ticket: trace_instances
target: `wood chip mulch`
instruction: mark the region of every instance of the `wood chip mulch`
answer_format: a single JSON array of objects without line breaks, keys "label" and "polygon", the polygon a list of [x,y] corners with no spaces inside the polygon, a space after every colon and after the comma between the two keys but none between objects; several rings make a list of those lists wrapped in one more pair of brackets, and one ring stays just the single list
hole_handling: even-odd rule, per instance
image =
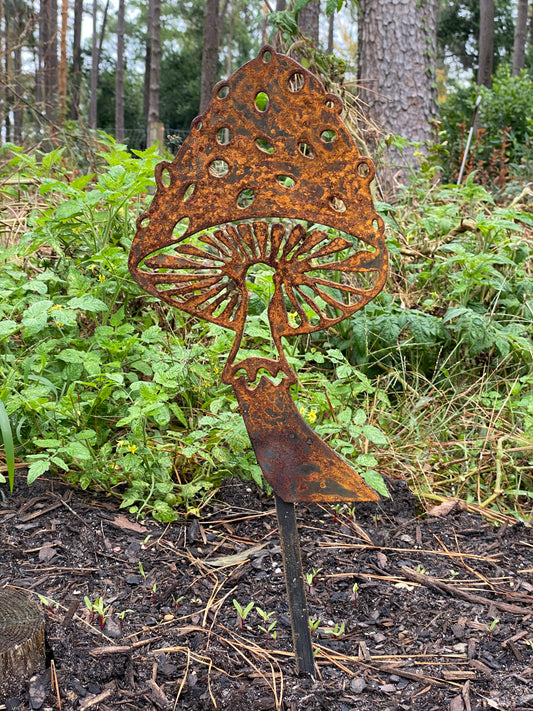
[{"label": "wood chip mulch", "polygon": [[[14,494],[0,498],[0,584],[21,590],[46,606],[47,667],[10,698],[0,700],[0,709],[121,710],[231,710],[426,711],[533,710],[533,529],[517,522],[496,526],[455,506],[443,517],[417,518],[414,499],[403,482],[392,482],[393,499],[355,507],[355,518],[347,506],[336,517],[331,506],[299,506],[298,515],[304,572],[317,573],[307,596],[311,619],[320,621],[314,635],[317,669],[315,677],[296,677],[274,501],[251,485],[230,479],[199,518],[183,518],[169,525],[130,517],[111,499],[73,490],[55,480],[40,480],[28,488],[21,473]],[[252,600],[255,606],[241,626],[232,600],[244,606]],[[84,598],[103,601],[105,620],[88,608]],[[267,640],[257,607],[270,614],[267,626],[277,621]],[[357,602],[352,589],[357,582]]]}]

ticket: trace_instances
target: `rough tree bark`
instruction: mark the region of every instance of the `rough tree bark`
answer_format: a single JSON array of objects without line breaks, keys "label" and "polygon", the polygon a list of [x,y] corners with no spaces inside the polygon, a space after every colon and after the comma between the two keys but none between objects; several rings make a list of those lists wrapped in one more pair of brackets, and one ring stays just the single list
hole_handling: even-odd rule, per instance
[{"label": "rough tree bark", "polygon": [[319,39],[320,0],[312,0],[298,13],[298,28],[302,34],[312,40],[318,47]]},{"label": "rough tree bark", "polygon": [[491,88],[492,84],[493,59],[494,51],[494,0],[480,0],[480,18],[479,41],[479,55],[477,81],[478,85]]},{"label": "rough tree bark", "polygon": [[81,36],[83,9],[83,0],[74,0],[74,14],[73,37],[71,89],[70,119],[74,120],[78,120],[79,116],[80,85],[81,83]]},{"label": "rough tree bark", "polygon": [[42,54],[42,62],[44,97],[44,112],[47,119],[54,124],[56,120],[57,110],[58,74],[57,36],[58,32],[57,21],[57,0],[41,0],[40,7],[39,41]]},{"label": "rough tree bark", "polygon": [[[424,142],[432,138],[431,121],[436,117],[436,33],[438,10],[438,0],[359,0],[358,80],[360,87],[359,96],[370,118],[386,131],[416,142]],[[399,171],[396,178],[401,181],[406,180],[405,167],[417,164],[413,148],[404,149],[402,156],[392,153],[386,157],[399,165]],[[392,172],[384,181],[390,186],[395,180]],[[376,146],[370,145],[371,150]]]},{"label": "rough tree bark", "polygon": [[124,125],[124,57],[125,35],[125,0],[119,0],[118,14],[117,19],[117,53],[116,72],[115,95],[115,139],[120,142],[124,141],[125,136]]},{"label": "rough tree bark", "polygon": [[219,29],[220,18],[219,15],[219,0],[207,0],[205,10],[202,60],[201,77],[200,102],[200,115],[205,111],[211,98],[212,89],[216,79],[218,55]]},{"label": "rough tree bark", "polygon": [[97,17],[97,8],[98,10],[97,0],[93,0],[92,21],[91,69],[89,115],[89,119],[88,123],[90,128],[94,130],[97,126],[97,98],[98,76],[98,63],[99,65],[98,48]]},{"label": "rough tree bark", "polygon": [[153,7],[152,12],[151,41],[151,54],[149,87],[148,114],[147,146],[150,147],[157,141],[162,142],[163,138],[162,128],[159,117],[160,74],[161,56],[161,0],[152,0]]},{"label": "rough tree bark", "polygon": [[335,14],[333,13],[329,16],[328,23],[328,34],[327,53],[332,55],[334,46],[334,36],[335,18]]},{"label": "rough tree bark", "polygon": [[145,49],[145,68],[143,94],[143,115],[148,122],[149,98],[150,70],[151,66],[151,45],[153,16],[153,0],[148,0],[147,11],[147,27]]},{"label": "rough tree bark", "polygon": [[62,0],[61,9],[60,63],[59,64],[59,83],[58,87],[59,101],[59,123],[63,124],[66,118],[67,110],[67,42],[68,20],[68,0]]},{"label": "rough tree bark", "polygon": [[518,76],[525,67],[525,53],[527,29],[528,0],[517,0],[517,14],[514,35],[513,58],[513,63],[512,72],[513,76]]}]

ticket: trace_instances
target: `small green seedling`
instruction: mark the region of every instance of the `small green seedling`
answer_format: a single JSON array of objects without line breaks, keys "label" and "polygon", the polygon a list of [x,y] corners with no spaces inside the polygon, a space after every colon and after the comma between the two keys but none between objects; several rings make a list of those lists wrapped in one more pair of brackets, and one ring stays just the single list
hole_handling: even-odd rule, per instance
[{"label": "small green seedling", "polygon": [[345,630],[345,624],[344,622],[339,625],[340,624],[336,623],[335,622],[334,629],[327,629],[323,631],[327,634],[331,634],[338,638],[339,637],[343,635]]},{"label": "small green seedling", "polygon": [[309,619],[309,627],[310,629],[311,635],[312,637],[320,625],[320,621],[319,619],[313,620]]},{"label": "small green seedling", "polygon": [[59,607],[58,603],[42,595],[38,594],[39,602],[45,607],[53,614],[57,613]]},{"label": "small green seedling", "polygon": [[524,641],[526,645],[530,647],[533,652],[533,639],[525,639]]},{"label": "small green seedling", "polygon": [[427,570],[420,564],[418,564],[416,570],[419,573],[423,575],[425,575],[427,574]]},{"label": "small green seedling", "polygon": [[130,609],[127,609],[117,614],[118,619],[119,617],[120,623],[120,629],[122,630],[124,626],[124,620],[127,613],[132,613],[135,611]]},{"label": "small green seedling", "polygon": [[348,508],[348,512],[354,524],[356,521],[356,507],[354,506],[350,508]]},{"label": "small green seedling", "polygon": [[92,603],[93,609],[97,614],[99,618],[100,628],[103,630],[105,626],[105,622],[107,615],[107,613],[111,606],[104,606],[103,598],[99,597]]},{"label": "small green seedling", "polygon": [[142,562],[139,561],[139,571],[144,580],[146,581],[146,574],[143,568]]},{"label": "small green seedling", "polygon": [[90,624],[93,624],[95,615],[95,609],[93,604],[91,600],[86,595],[84,598],[85,605],[91,614]]},{"label": "small green seedling", "polygon": [[306,573],[306,580],[308,587],[309,592],[311,592],[312,587],[314,587],[316,579],[318,575],[318,573],[323,569],[321,568],[317,569],[313,569],[310,573]]},{"label": "small green seedling", "polygon": [[268,646],[269,634],[272,632],[273,639],[276,639],[277,634],[273,631],[278,621],[274,620],[268,624],[270,618],[275,612],[270,612],[268,613],[257,606],[256,611],[263,621],[263,625],[259,625],[259,629],[265,632],[266,637],[265,641],[265,645]]},{"label": "small green seedling", "polygon": [[179,609],[181,601],[185,598],[182,596],[178,597],[180,598],[175,598],[173,594],[172,597],[173,603],[177,610],[178,609]]},{"label": "small green seedling", "polygon": [[490,624],[490,625],[485,624],[485,626],[488,632],[488,641],[491,642],[492,638],[492,633],[496,626],[499,622],[499,618],[494,618]]},{"label": "small green seedling", "polygon": [[152,587],[152,604],[155,605],[156,603],[156,596],[157,584],[155,581]]},{"label": "small green seedling", "polygon": [[337,523],[338,519],[339,521],[338,516],[341,511],[343,507],[341,504],[335,504],[333,507],[334,514],[333,519],[333,524]]},{"label": "small green seedling", "polygon": [[250,612],[254,606],[254,602],[252,601],[247,604],[243,609],[237,600],[233,599],[233,604],[237,611],[239,621],[240,619],[240,623],[241,633],[243,630],[244,622]]},{"label": "small green seedling", "polygon": [[354,596],[354,608],[357,609],[358,604],[357,591],[359,590],[359,586],[357,582],[354,582],[352,589]]}]

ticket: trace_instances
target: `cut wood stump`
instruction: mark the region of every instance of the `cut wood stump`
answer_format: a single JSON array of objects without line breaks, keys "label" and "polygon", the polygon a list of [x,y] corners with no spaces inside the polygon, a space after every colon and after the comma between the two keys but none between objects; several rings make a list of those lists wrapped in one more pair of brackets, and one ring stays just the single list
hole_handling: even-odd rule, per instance
[{"label": "cut wood stump", "polygon": [[45,661],[44,619],[42,608],[31,600],[22,592],[8,588],[0,589],[0,701],[20,690],[22,684],[35,672],[43,668]]}]

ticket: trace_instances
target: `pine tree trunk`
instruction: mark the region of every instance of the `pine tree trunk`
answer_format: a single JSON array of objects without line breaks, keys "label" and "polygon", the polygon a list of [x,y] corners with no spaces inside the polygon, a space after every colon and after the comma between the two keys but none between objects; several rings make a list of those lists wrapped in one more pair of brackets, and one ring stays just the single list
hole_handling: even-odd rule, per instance
[{"label": "pine tree trunk", "polygon": [[89,111],[89,128],[96,129],[97,125],[97,98],[98,76],[98,65],[99,61],[98,52],[97,14],[97,0],[93,0],[92,35],[92,44],[91,51],[92,55],[91,68],[90,98]]},{"label": "pine tree trunk", "polygon": [[151,66],[151,43],[153,19],[153,4],[154,0],[148,0],[147,13],[147,27],[145,53],[145,68],[143,94],[143,115],[148,122],[149,100],[150,70]]},{"label": "pine tree trunk", "polygon": [[148,118],[147,147],[152,146],[156,142],[162,142],[163,138],[162,126],[159,119],[160,72],[161,56],[161,0],[153,0],[152,17],[151,52],[148,113]]},{"label": "pine tree trunk", "polygon": [[205,111],[211,98],[211,93],[216,80],[218,56],[219,26],[219,4],[218,0],[207,0],[205,9],[203,45],[201,77],[200,104],[200,115]]},{"label": "pine tree trunk", "polygon": [[[13,113],[13,118],[14,140],[16,144],[21,145],[22,141],[23,107],[19,100],[15,97],[15,102]],[[19,94],[23,91],[20,87],[20,82],[22,70],[22,41],[17,41],[13,51],[14,84]],[[22,18],[19,18],[19,23],[20,36],[22,32]]]},{"label": "pine tree trunk", "polygon": [[[424,142],[432,138],[431,121],[436,117],[436,32],[439,0],[360,0],[359,8],[358,81],[361,88],[359,96],[368,115],[380,127],[389,133],[397,134],[413,142]],[[403,183],[407,178],[406,168],[417,165],[414,147],[408,147],[401,154],[392,152],[386,157],[397,164],[396,179]],[[394,171],[381,175],[388,188],[393,186]],[[376,147],[369,139],[371,151]]]},{"label": "pine tree trunk", "polygon": [[320,8],[320,0],[312,0],[298,13],[298,28],[301,33],[313,41],[318,48],[319,41],[319,30]]},{"label": "pine tree trunk", "polygon": [[6,85],[4,104],[5,108],[4,122],[5,130],[5,138],[6,142],[11,142],[11,127],[10,112],[12,101],[12,96],[9,91],[9,87],[11,83],[11,64],[10,57],[11,49],[10,45],[11,35],[11,8],[4,2],[4,20],[5,26],[3,54],[4,70],[4,77]]},{"label": "pine tree trunk", "polygon": [[494,51],[494,0],[480,0],[480,19],[479,42],[479,58],[477,80],[477,84],[491,88],[492,84],[493,59]]},{"label": "pine tree trunk", "polygon": [[43,68],[44,102],[45,106],[44,111],[46,117],[50,122],[55,123],[57,114],[58,74],[57,38],[58,32],[57,17],[58,13],[57,0],[41,0],[40,9],[40,43],[42,44]]},{"label": "pine tree trunk", "polygon": [[517,0],[517,13],[514,36],[513,57],[513,65],[512,72],[513,76],[518,76],[525,67],[525,53],[527,29],[528,0]]},{"label": "pine tree trunk", "polygon": [[125,0],[119,0],[119,4],[117,22],[117,52],[116,75],[115,98],[115,137],[117,141],[123,142],[125,137],[124,124],[124,56],[125,34]]},{"label": "pine tree trunk", "polygon": [[61,9],[61,29],[60,52],[59,77],[59,122],[62,126],[66,118],[67,108],[67,42],[68,20],[68,0],[62,0]]},{"label": "pine tree trunk", "polygon": [[74,0],[74,15],[73,38],[72,72],[71,81],[71,94],[70,117],[73,120],[78,120],[79,116],[80,85],[81,83],[81,34],[83,10],[83,0]]},{"label": "pine tree trunk", "polygon": [[333,54],[334,40],[335,14],[333,13],[329,16],[328,29],[328,37],[327,54]]}]

